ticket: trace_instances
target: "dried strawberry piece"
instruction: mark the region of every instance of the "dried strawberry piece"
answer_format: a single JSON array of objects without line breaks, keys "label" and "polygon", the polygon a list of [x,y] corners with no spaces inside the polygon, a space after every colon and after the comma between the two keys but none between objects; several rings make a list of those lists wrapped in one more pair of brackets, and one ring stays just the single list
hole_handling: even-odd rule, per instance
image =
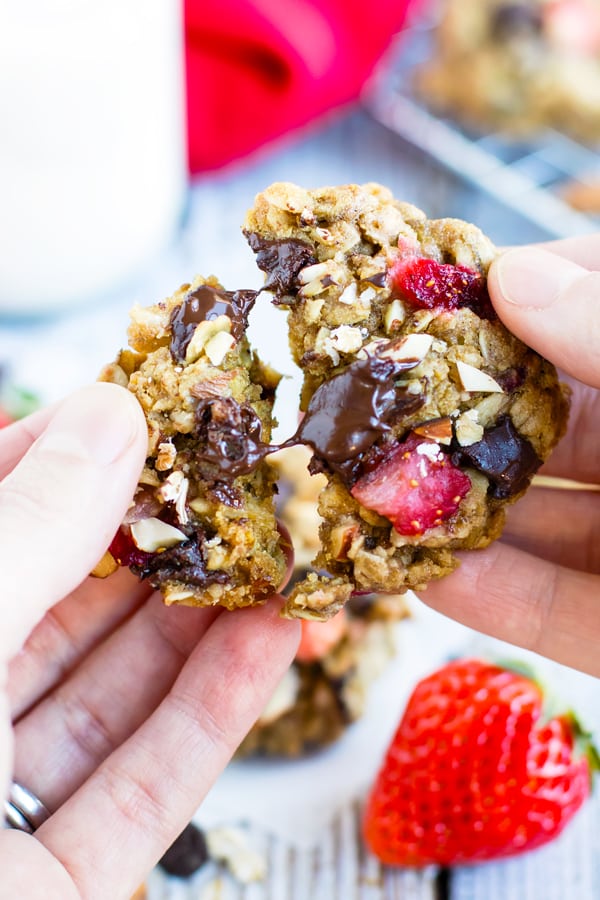
[{"label": "dried strawberry piece", "polygon": [[108,549],[111,554],[119,565],[126,566],[136,565],[141,566],[146,565],[152,554],[137,548],[131,535],[129,528],[120,527],[113,539]]},{"label": "dried strawberry piece", "polygon": [[393,445],[376,467],[358,480],[351,490],[352,495],[365,507],[389,519],[401,535],[417,535],[444,522],[456,512],[462,499],[470,489],[471,483],[469,477],[451,461],[435,442],[420,439],[417,435],[410,435],[406,441]]},{"label": "dried strawberry piece", "polygon": [[480,318],[489,319],[496,317],[488,293],[486,280],[480,273],[465,266],[438,263],[435,260],[414,256],[399,256],[388,270],[392,288],[398,296],[416,308],[449,311],[467,307],[477,314]]}]

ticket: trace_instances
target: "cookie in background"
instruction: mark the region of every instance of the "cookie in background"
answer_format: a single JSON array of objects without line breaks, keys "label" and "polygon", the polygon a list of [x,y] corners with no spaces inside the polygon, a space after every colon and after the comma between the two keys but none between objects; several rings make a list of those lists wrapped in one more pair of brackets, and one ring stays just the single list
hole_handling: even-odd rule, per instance
[{"label": "cookie in background", "polygon": [[444,0],[439,5],[439,23],[435,32],[433,49],[426,63],[416,71],[416,91],[435,112],[450,116],[480,132],[499,130],[517,137],[533,136],[546,129],[556,129],[585,142],[594,143],[600,139],[600,2],[596,0]]},{"label": "cookie in background", "polygon": [[[342,610],[326,622],[303,619],[301,640],[294,662],[280,683],[256,724],[242,744],[238,756],[256,754],[294,756],[315,751],[338,740],[350,725],[362,716],[368,708],[370,688],[396,654],[397,647],[396,630],[397,622],[409,614],[403,596],[367,593],[351,598]],[[324,474],[311,475],[308,470],[312,454],[307,447],[297,446],[278,451],[268,460],[278,473],[278,516],[289,532],[294,547],[296,567],[289,590],[296,581],[306,578],[313,570],[311,563],[319,549],[319,528],[321,521],[317,507],[319,495],[326,483]]]}]

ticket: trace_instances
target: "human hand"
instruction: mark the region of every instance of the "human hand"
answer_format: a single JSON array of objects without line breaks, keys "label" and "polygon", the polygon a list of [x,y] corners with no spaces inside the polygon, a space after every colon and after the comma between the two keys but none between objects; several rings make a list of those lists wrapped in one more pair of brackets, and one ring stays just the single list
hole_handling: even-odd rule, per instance
[{"label": "human hand", "polygon": [[[600,586],[600,496],[593,490],[562,490],[534,486],[508,513],[506,528],[501,541],[478,553],[461,554],[461,567],[446,580],[430,584],[422,596],[423,602],[477,630],[534,651],[591,674],[600,675],[600,618],[598,614],[598,593]],[[556,364],[573,391],[569,430],[540,473],[596,486],[600,485],[600,444],[597,427],[600,420],[600,362],[600,234],[507,251],[491,267],[488,283],[492,300],[500,318],[514,334]]]},{"label": "human hand", "polygon": [[166,608],[159,597],[123,569],[106,581],[87,578],[113,536],[132,496],[145,457],[147,436],[143,417],[134,397],[115,385],[97,384],[78,392],[56,408],[40,412],[0,431],[0,542],[4,563],[0,637],[0,784],[7,789],[11,776],[41,798],[52,815],[32,836],[19,831],[0,831],[0,898],[56,899],[128,898],[185,825],[261,711],[292,658],[298,641],[298,623],[280,619],[276,599],[264,606],[229,613],[212,609]]}]

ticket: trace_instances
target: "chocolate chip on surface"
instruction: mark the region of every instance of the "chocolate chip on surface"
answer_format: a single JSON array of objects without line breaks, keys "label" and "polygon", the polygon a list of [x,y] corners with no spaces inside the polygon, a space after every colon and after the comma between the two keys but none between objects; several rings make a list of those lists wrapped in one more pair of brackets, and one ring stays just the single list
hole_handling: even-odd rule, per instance
[{"label": "chocolate chip on surface", "polygon": [[203,832],[191,822],[178,837],[159,861],[159,866],[169,874],[180,877],[189,877],[208,861],[209,856],[205,838]]}]

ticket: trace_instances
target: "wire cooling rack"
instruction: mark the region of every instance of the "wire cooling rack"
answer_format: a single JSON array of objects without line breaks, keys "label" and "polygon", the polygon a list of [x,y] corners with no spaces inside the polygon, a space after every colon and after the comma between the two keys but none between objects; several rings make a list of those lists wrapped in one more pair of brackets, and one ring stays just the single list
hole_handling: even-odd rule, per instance
[{"label": "wire cooling rack", "polygon": [[600,216],[577,211],[560,196],[569,183],[590,178],[600,182],[600,156],[596,151],[559,132],[548,130],[528,140],[514,139],[502,133],[476,133],[466,129],[451,119],[439,117],[428,110],[411,90],[415,68],[429,58],[433,51],[434,20],[427,19],[407,28],[398,38],[392,50],[365,90],[364,105],[374,119],[420,150],[426,153],[444,167],[541,229],[551,238],[563,238],[600,230]]}]

